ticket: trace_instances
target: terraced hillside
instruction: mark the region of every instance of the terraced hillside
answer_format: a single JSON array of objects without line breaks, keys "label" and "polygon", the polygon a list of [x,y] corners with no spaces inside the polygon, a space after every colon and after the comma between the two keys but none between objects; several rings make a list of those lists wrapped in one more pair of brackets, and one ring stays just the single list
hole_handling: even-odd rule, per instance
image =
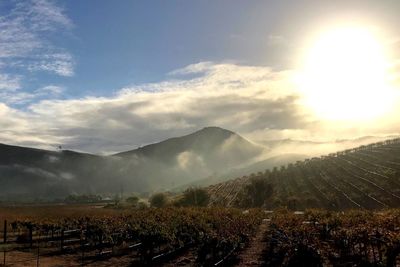
[{"label": "terraced hillside", "polygon": [[210,194],[210,205],[234,206],[238,204],[241,191],[254,177],[261,177],[266,179],[273,185],[274,191],[271,197],[265,201],[265,207],[270,208],[285,206],[291,209],[300,210],[306,208],[325,208],[334,210],[355,209],[376,209],[400,206],[400,138],[397,138],[335,153],[305,160],[253,174],[207,187]]}]

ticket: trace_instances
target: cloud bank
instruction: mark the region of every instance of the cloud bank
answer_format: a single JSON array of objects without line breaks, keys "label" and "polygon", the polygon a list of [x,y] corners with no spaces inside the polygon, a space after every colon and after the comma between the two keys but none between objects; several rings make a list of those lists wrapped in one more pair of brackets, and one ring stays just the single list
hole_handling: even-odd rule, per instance
[{"label": "cloud bank", "polygon": [[[113,97],[91,97],[69,100],[46,100],[28,105],[25,111],[15,109],[4,103],[0,105],[1,127],[0,142],[47,147],[52,147],[60,144],[67,148],[93,152],[106,152],[119,151],[150,143],[174,136],[191,132],[212,124],[244,133],[262,129],[282,129],[304,127],[305,119],[296,105],[296,97],[288,78],[289,72],[273,72],[270,68],[245,66],[230,64],[216,64],[209,62],[202,63],[190,65],[171,74],[168,80],[150,84],[135,85],[118,90]],[[49,87],[41,89],[57,93],[60,88]]]},{"label": "cloud bank", "polygon": [[[167,80],[156,83],[133,85],[119,90],[111,97],[90,97],[68,100],[44,100],[27,106],[26,110],[17,110],[4,103],[0,105],[0,142],[47,148],[53,148],[61,144],[64,148],[97,153],[109,153],[131,149],[168,138],[189,133],[206,126],[218,126],[235,131],[256,142],[260,141],[282,139],[320,140],[344,138],[354,138],[368,134],[397,134],[399,129],[393,122],[393,118],[382,120],[378,124],[366,125],[331,124],[316,120],[300,103],[300,98],[291,79],[292,75],[290,71],[274,71],[269,68],[207,62],[200,62],[172,72]],[[58,94],[63,88],[49,87],[41,90]]]}]

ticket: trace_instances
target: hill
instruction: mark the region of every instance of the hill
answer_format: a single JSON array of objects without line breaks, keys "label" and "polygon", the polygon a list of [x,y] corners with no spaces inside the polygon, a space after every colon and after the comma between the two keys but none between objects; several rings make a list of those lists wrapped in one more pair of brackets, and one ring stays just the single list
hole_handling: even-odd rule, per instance
[{"label": "hill", "polygon": [[398,138],[350,149],[320,157],[316,157],[268,170],[262,173],[253,174],[208,187],[212,205],[219,205],[234,206],[237,202],[242,189],[249,183],[252,177],[261,177],[266,179],[273,185],[274,191],[270,199],[266,200],[266,208],[274,208],[284,206],[293,209],[318,208],[326,208],[336,210],[340,210],[356,208],[361,209],[374,209],[394,207],[400,207],[400,139]]},{"label": "hill", "polygon": [[116,189],[109,179],[111,167],[109,166],[111,163],[107,158],[99,156],[75,152],[66,150],[62,151],[51,151],[0,144],[0,185],[0,195],[1,199],[15,199],[22,200],[62,198],[71,193],[79,193],[94,194],[98,192],[103,192]]},{"label": "hill", "polygon": [[[125,166],[131,166],[125,170],[124,176],[135,175],[141,177],[145,177],[146,184],[154,184],[153,190],[164,190],[173,188],[177,186],[193,182],[208,176],[219,174],[238,166],[245,165],[253,160],[263,152],[263,147],[254,144],[235,133],[218,127],[206,127],[196,132],[180,137],[173,138],[154,144],[149,145],[130,151],[119,153],[112,156],[123,161]],[[135,174],[130,174],[131,169],[135,170]]]},{"label": "hill", "polygon": [[135,150],[124,152],[109,156],[100,156],[65,150],[61,151],[51,151],[0,144],[0,200],[26,200],[63,198],[70,194],[106,194],[113,195],[118,194],[123,190],[128,193],[135,192],[151,192],[185,184],[242,164],[258,156],[262,151],[262,147],[253,144],[233,132],[217,127],[209,127],[185,136],[173,138],[158,143],[145,146]]},{"label": "hill", "polygon": [[[193,153],[199,156],[206,158],[207,164],[212,165],[216,168],[219,169],[216,165],[220,165],[221,161],[225,163],[230,163],[240,164],[259,154],[262,149],[258,146],[246,140],[234,132],[217,127],[206,127],[196,132],[180,137],[171,138],[161,142],[149,145],[130,151],[120,153],[113,155],[127,159],[131,157],[143,157],[165,162],[170,163],[174,161],[174,158],[179,157],[182,153],[187,152]],[[219,159],[219,164],[215,164],[215,159]],[[231,156],[229,153],[235,154]]]},{"label": "hill", "polygon": [[255,173],[278,166],[283,165],[300,160],[307,158],[307,156],[302,154],[293,154],[283,154],[278,156],[270,157],[264,160],[257,161],[254,163],[250,163],[244,166],[228,169],[224,172],[219,174],[212,175],[203,179],[174,188],[174,191],[182,191],[189,187],[203,187],[226,181],[232,179],[232,177],[238,177],[246,175],[250,173]]}]

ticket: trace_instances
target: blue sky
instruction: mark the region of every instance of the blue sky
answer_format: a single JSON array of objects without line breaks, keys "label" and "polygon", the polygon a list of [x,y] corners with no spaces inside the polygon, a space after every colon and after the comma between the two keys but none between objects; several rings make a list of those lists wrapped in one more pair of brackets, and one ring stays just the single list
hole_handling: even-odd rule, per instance
[{"label": "blue sky", "polygon": [[[316,28],[335,17],[366,18],[389,32],[394,39],[398,36],[398,12],[400,5],[398,1],[185,1],[107,1],[103,0],[93,1],[11,0],[0,2],[0,112],[3,122],[0,132],[0,142],[46,147],[61,143],[72,149],[82,148],[86,151],[97,152],[117,151],[131,147],[152,142],[210,125],[223,126],[255,138],[262,138],[276,134],[276,138],[288,137],[282,133],[289,131],[296,133],[310,130],[306,119],[290,109],[296,104],[289,102],[296,97],[295,92],[288,93],[286,75],[296,67],[296,59],[305,39]],[[245,98],[242,91],[236,95],[237,99],[223,107],[215,106],[225,117],[190,114],[198,109],[209,106],[194,105],[189,101],[193,95],[185,97],[185,106],[153,115],[154,111],[146,113],[137,107],[133,111],[127,108],[137,104],[138,99],[150,104],[162,94],[181,92],[180,97],[194,90],[205,90],[200,97],[211,103],[210,97],[218,91],[209,89],[218,86],[226,88],[236,83],[250,91],[268,82],[259,78],[275,80],[279,79],[279,97],[273,97],[276,92],[271,93],[264,99],[266,107],[277,104],[275,100],[286,99],[282,113],[268,119],[269,115],[263,113],[250,97],[245,104],[238,100]],[[244,118],[239,125],[228,119],[229,113],[223,113],[232,106],[240,110],[244,107],[243,114],[253,113],[264,120],[248,121]],[[94,112],[108,112],[112,105],[110,101],[124,103],[111,111],[119,115],[98,119],[98,122],[111,120],[106,131],[93,120]],[[169,121],[168,125],[160,127],[147,121]],[[93,105],[84,116],[77,109]],[[34,129],[27,126],[34,119],[41,121]],[[223,76],[226,71],[237,73],[236,77]],[[229,90],[222,98],[233,95]],[[132,102],[122,102],[131,97]],[[169,102],[164,105],[175,105]]]},{"label": "blue sky", "polygon": [[[226,1],[216,2],[199,1],[195,2],[183,1],[168,2],[162,1],[119,1],[118,5],[109,1],[69,1],[65,2],[52,2],[63,8],[64,14],[71,21],[72,27],[45,34],[52,44],[69,52],[74,59],[74,76],[66,78],[42,73],[32,73],[36,77],[26,86],[32,89],[50,84],[61,84],[68,88],[67,95],[80,96],[87,94],[96,95],[109,95],[117,89],[128,85],[163,80],[169,72],[197,62],[208,61],[231,61],[256,64],[272,63],[274,51],[262,51],[262,56],[255,52],[266,47],[269,35],[278,36],[274,27],[278,14],[276,4],[272,4],[267,8],[260,2],[248,5],[243,2],[232,5]],[[266,21],[260,25],[258,21],[265,17]]]},{"label": "blue sky", "polygon": [[[110,95],[118,89],[128,85],[163,80],[170,71],[195,63],[204,61],[223,62],[228,61],[243,64],[267,66],[282,69],[294,67],[291,59],[295,52],[295,47],[306,32],[323,18],[340,14],[353,13],[376,17],[382,20],[383,14],[387,24],[396,19],[399,4],[394,1],[379,5],[376,1],[367,2],[363,1],[338,1],[334,3],[310,1],[131,1],[125,0],[115,3],[114,1],[49,1],[69,22],[66,24],[50,21],[56,29],[50,31],[40,32],[40,37],[57,49],[69,55],[71,59],[73,75],[55,75],[48,71],[26,71],[20,68],[10,68],[8,72],[24,76],[21,82],[24,90],[30,92],[51,84],[65,88],[65,96],[72,97],[88,95]],[[0,6],[3,16],[13,12],[20,1],[4,1]],[[46,1],[34,1],[41,5]]]}]

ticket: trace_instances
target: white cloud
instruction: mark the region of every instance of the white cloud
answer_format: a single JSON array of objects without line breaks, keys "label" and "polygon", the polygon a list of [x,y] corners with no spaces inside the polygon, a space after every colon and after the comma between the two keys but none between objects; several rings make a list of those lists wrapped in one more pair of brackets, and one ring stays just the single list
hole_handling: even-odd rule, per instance
[{"label": "white cloud", "polygon": [[[64,10],[58,6],[54,4],[54,2],[47,0],[32,0],[31,4],[28,6],[29,10],[28,14],[32,16],[31,20],[32,20],[33,24],[31,26],[33,30],[42,31],[54,31],[57,27],[61,26],[67,28],[71,28],[73,25],[72,21],[64,14]],[[25,13],[26,7],[20,4],[20,9],[21,7]]]},{"label": "white cloud", "polygon": [[2,75],[0,75],[0,100],[6,104],[19,105],[25,105],[32,102],[32,101],[41,99],[46,98],[54,98],[59,96],[63,93],[64,89],[62,86],[52,85],[48,85],[38,89],[31,93],[22,91],[17,89],[20,89],[19,79],[15,78],[16,79],[14,83],[10,79],[6,79],[2,82]]},{"label": "white cloud", "polygon": [[[57,75],[69,77],[74,75],[74,69],[75,61],[71,54],[61,48],[55,47],[50,41],[49,36],[55,32],[61,30],[70,30],[73,26],[71,20],[64,14],[64,10],[56,5],[53,1],[47,0],[31,0],[27,1],[15,1],[14,6],[9,13],[0,17],[0,102],[19,105],[28,103],[40,96],[36,93],[24,91],[24,81],[26,77],[24,75],[27,71],[31,73],[41,71],[49,72]],[[13,73],[20,73],[17,75]]]},{"label": "white cloud", "polygon": [[52,85],[49,85],[45,86],[36,90],[35,93],[40,96],[41,95],[46,95],[57,96],[63,93],[64,89],[62,86]]},{"label": "white cloud", "polygon": [[3,90],[10,90],[14,91],[15,90],[20,89],[21,85],[20,84],[20,76],[15,75],[3,74],[0,73],[0,92]]},{"label": "white cloud", "polygon": [[[45,100],[29,105],[24,112],[7,107],[8,119],[19,119],[3,128],[0,142],[13,143],[24,142],[46,147],[59,143],[68,148],[96,152],[105,152],[125,150],[140,145],[158,141],[165,138],[187,133],[209,125],[215,125],[241,132],[252,131],[261,127],[291,128],[293,124],[301,124],[301,118],[297,116],[296,97],[287,78],[289,72],[273,72],[269,68],[207,63],[199,63],[187,67],[183,70],[200,72],[195,78],[185,79],[174,79],[124,88],[116,92],[115,97],[91,97],[69,100]],[[59,91],[52,86],[38,89],[37,94],[47,91]],[[17,128],[22,124],[25,128]]]},{"label": "white cloud", "polygon": [[[26,111],[20,111],[0,104],[0,142],[37,146],[49,148],[59,144],[66,148],[101,153],[129,150],[138,146],[189,133],[206,126],[218,126],[235,131],[254,141],[285,138],[309,140],[321,140],[354,137],[370,134],[391,134],[400,131],[393,121],[394,117],[390,117],[375,124],[361,125],[335,125],[317,121],[300,106],[296,89],[291,81],[292,72],[287,71],[277,72],[265,67],[244,66],[232,64],[217,64],[208,62],[190,65],[174,74],[195,73],[195,77],[180,79],[176,76],[161,82],[128,87],[120,90],[112,97],[89,97],[67,100],[44,100],[28,106]],[[57,91],[55,87],[42,90]]]},{"label": "white cloud", "polygon": [[26,103],[34,97],[31,93],[22,92],[19,90],[21,87],[21,77],[20,75],[16,75],[4,74],[0,73],[0,100],[1,100],[6,103],[11,104],[17,104],[15,103],[21,104]]},{"label": "white cloud", "polygon": [[[35,72],[40,71],[50,72],[60,76],[73,76],[75,62],[71,54],[64,50],[53,45],[50,40],[49,36],[56,31],[72,29],[73,25],[69,18],[64,14],[64,10],[56,5],[53,1],[47,0],[30,0],[28,1],[15,1],[14,6],[6,15],[0,16],[0,89],[14,90],[21,89],[24,77],[22,73],[25,71]],[[23,92],[6,93],[3,91],[0,95],[0,100],[9,103],[22,103],[33,97],[31,93]],[[19,75],[12,74],[18,71]]]},{"label": "white cloud", "polygon": [[35,61],[28,65],[28,70],[33,71],[44,71],[53,72],[61,76],[70,77],[74,75],[74,61],[71,55],[67,53],[56,53],[54,54],[42,55],[39,59]]}]

